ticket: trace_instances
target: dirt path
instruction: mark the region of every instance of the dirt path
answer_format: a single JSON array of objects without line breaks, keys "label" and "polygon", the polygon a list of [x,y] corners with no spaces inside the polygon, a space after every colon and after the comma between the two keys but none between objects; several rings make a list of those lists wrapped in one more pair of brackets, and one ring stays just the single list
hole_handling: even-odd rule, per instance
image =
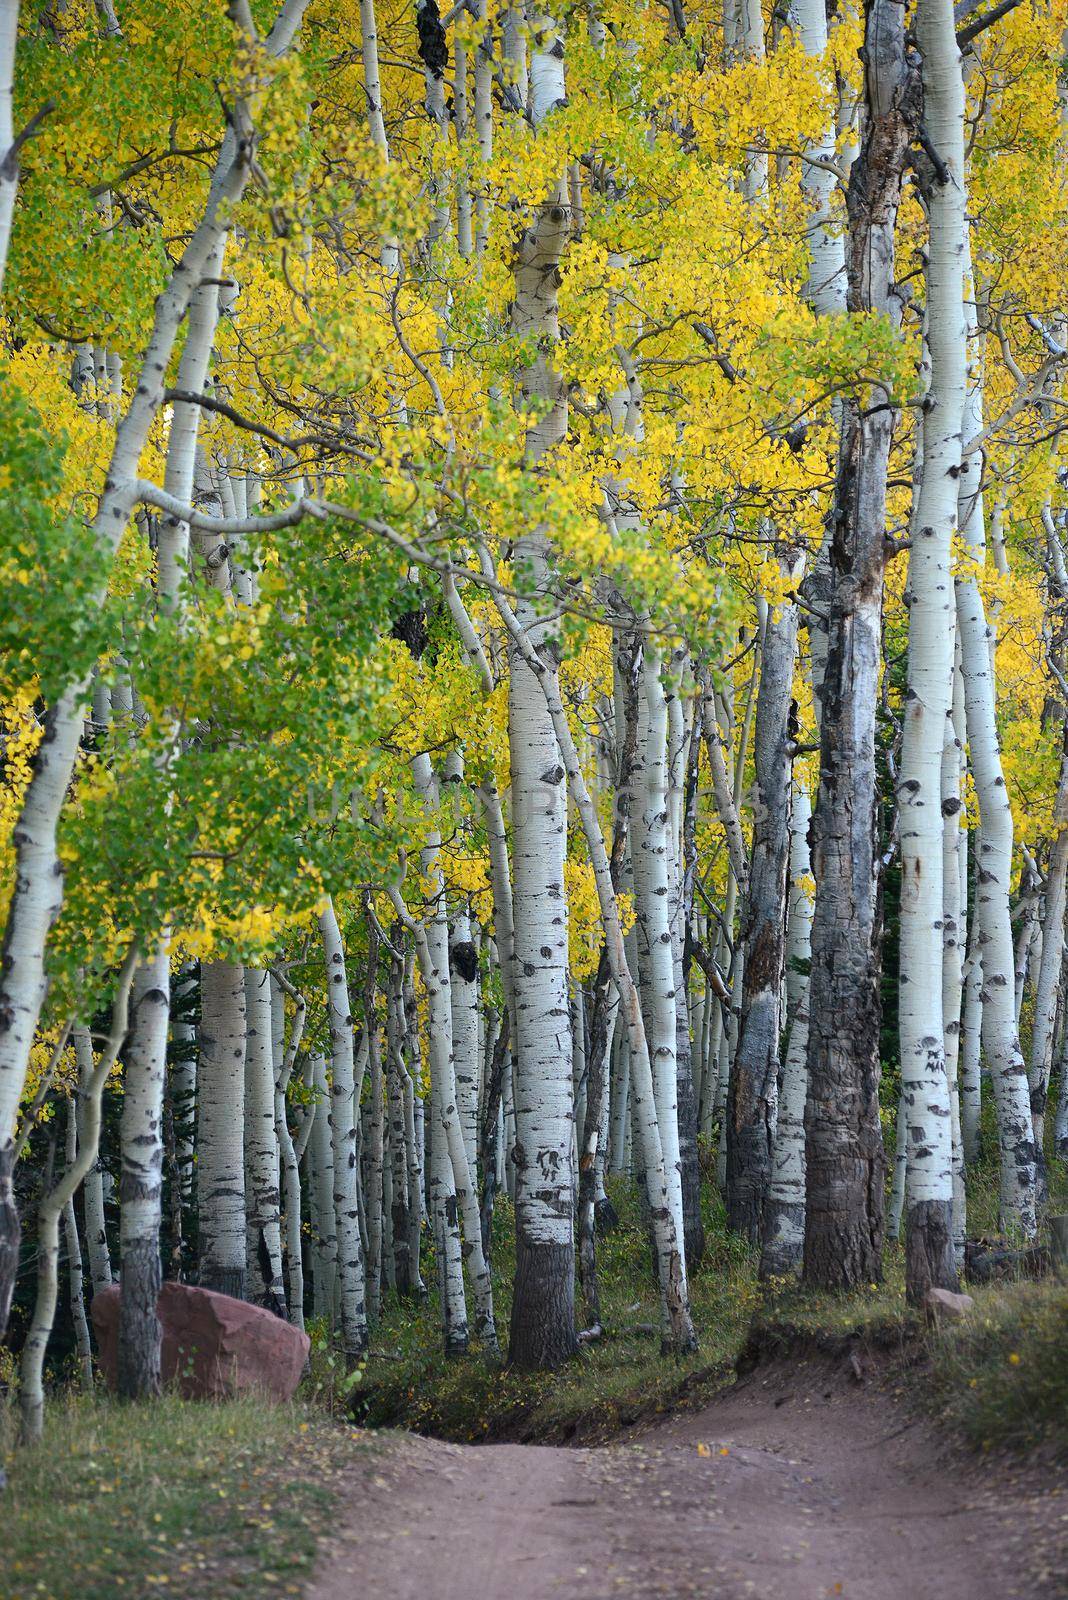
[{"label": "dirt path", "polygon": [[972,1469],[946,1453],[937,1437],[884,1393],[874,1393],[817,1364],[798,1363],[750,1378],[706,1409],[603,1448],[562,1449],[509,1445],[466,1447],[404,1436],[389,1443],[357,1485],[336,1541],[321,1561],[308,1600],[356,1600],[380,1592],[395,1600],[595,1600],[610,1596],[706,1597],[715,1600],[1029,1600],[1068,1593],[1049,1568],[1065,1568],[1043,1543],[1068,1533],[1068,1498],[1062,1477],[1052,1491],[1042,1474]]}]

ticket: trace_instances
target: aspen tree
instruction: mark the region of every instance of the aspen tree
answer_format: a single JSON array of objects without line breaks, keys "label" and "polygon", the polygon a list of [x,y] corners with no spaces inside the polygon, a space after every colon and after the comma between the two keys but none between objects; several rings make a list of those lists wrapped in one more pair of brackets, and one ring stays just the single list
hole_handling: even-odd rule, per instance
[{"label": "aspen tree", "polygon": [[772,1153],[772,1165],[765,1205],[761,1271],[761,1277],[785,1276],[800,1267],[804,1243],[805,1168],[805,1140],[804,1121],[807,1080],[809,968],[813,908],[808,841],[811,806],[805,784],[794,777],[790,811],[790,875],[787,930],[786,985],[788,1004],[788,1030]]},{"label": "aspen tree", "polygon": [[[997,1108],[1003,1220],[1032,1238],[1036,1229],[1036,1164],[1027,1075],[1019,1041],[1009,897],[1013,850],[1013,816],[1002,765],[996,718],[993,642],[976,573],[985,562],[986,544],[982,484],[983,454],[972,447],[983,426],[981,358],[975,350],[976,368],[969,376],[963,407],[962,430],[967,451],[960,462],[958,518],[969,564],[956,580],[956,616],[961,642],[961,668],[965,693],[969,758],[980,809],[975,913],[978,927],[978,951],[982,966],[982,1045]],[[974,350],[978,336],[973,290],[964,308],[966,334]],[[967,219],[961,249],[965,274],[970,276],[971,258]]]},{"label": "aspen tree", "polygon": [[950,714],[955,634],[950,547],[956,530],[966,378],[966,331],[963,300],[965,239],[964,96],[953,12],[948,0],[920,0],[916,31],[922,55],[925,127],[942,164],[930,187],[927,298],[930,380],[922,420],[923,463],[908,576],[909,632],[908,674],[898,794],[901,840],[900,1024],[902,1089],[907,1118],[906,1267],[909,1298],[920,1302],[929,1287],[956,1287],[952,1245],[952,1143],[942,1012],[943,905],[941,771],[946,722]]},{"label": "aspen tree", "polygon": [[[539,682],[522,655],[513,649],[509,661],[509,737],[513,836],[514,980],[516,1015],[516,1051],[514,1077],[516,1196],[516,1268],[509,1353],[511,1362],[519,1368],[553,1367],[575,1353],[571,1058],[567,963],[567,905],[564,883],[567,829],[565,772],[557,739]],[[558,276],[571,225],[564,175],[525,227],[517,247],[512,328],[538,351],[520,376],[523,403],[534,412],[527,431],[527,460],[535,468],[565,437],[567,425],[567,394],[550,355],[559,338]],[[525,576],[518,618],[540,660],[550,663],[556,650],[551,623],[540,616],[536,597],[546,584],[549,554],[547,530],[532,527],[515,538],[514,563]],[[553,18],[541,14],[531,22],[530,115],[535,133],[565,95],[563,35]]]},{"label": "aspen tree", "polygon": [[332,1071],[328,1117],[332,1159],[334,1223],[336,1230],[336,1269],[340,1293],[342,1343],[346,1359],[354,1365],[368,1346],[365,1262],[360,1235],[358,1197],[359,1174],[356,1147],[355,1060],[346,957],[340,926],[332,901],[328,901],[318,916],[326,970],[326,995]]},{"label": "aspen tree", "polygon": [[[878,1114],[879,1056],[879,929],[876,915],[877,853],[876,715],[882,654],[882,614],[888,462],[894,418],[887,406],[864,407],[852,399],[845,406],[832,512],[826,661],[819,681],[820,779],[813,810],[812,861],[816,890],[811,937],[812,962],[809,995],[809,1085],[806,1109],[806,1206],[803,1278],[811,1285],[847,1288],[879,1280],[882,1270],[884,1152]],[[865,9],[865,127],[846,191],[847,306],[852,312],[876,311],[896,322],[901,311],[895,289],[895,223],[916,106],[915,72],[906,47],[903,10],[894,0],[868,0]]]},{"label": "aspen tree", "polygon": [[135,976],[130,996],[131,1024],[127,1046],[121,1133],[120,1220],[121,1293],[119,1326],[118,1379],[120,1393],[131,1399],[160,1393],[160,1331],[155,1309],[163,1276],[159,1250],[163,1151],[162,1130],[163,1094],[169,1014],[169,957],[165,943],[153,959],[140,967]]},{"label": "aspen tree", "polygon": [[230,962],[201,962],[201,1019],[196,1137],[197,1143],[197,1190],[200,1285],[239,1298],[244,1297],[246,1268],[246,1207],[244,1145],[245,1037],[246,1016],[243,968]]},{"label": "aspen tree", "polygon": [[245,1160],[247,1198],[246,1219],[246,1280],[251,1298],[284,1316],[286,1303],[282,1266],[279,1183],[279,1156],[275,1110],[275,1057],[273,1046],[271,979],[268,971],[250,966],[245,971],[246,1036],[244,1095]]}]

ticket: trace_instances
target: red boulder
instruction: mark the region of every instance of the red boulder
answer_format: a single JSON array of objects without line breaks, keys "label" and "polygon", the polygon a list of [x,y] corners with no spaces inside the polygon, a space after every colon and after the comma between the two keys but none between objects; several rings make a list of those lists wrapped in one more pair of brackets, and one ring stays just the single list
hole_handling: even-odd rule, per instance
[{"label": "red boulder", "polygon": [[[256,1391],[278,1400],[290,1400],[300,1380],[311,1344],[306,1334],[264,1309],[216,1292],[176,1282],[163,1283],[157,1307],[162,1329],[161,1375],[165,1385],[173,1384],[185,1398],[227,1398],[243,1392]],[[91,1313],[99,1348],[100,1366],[108,1388],[117,1386],[118,1333],[121,1286],[113,1285],[94,1296]]]}]

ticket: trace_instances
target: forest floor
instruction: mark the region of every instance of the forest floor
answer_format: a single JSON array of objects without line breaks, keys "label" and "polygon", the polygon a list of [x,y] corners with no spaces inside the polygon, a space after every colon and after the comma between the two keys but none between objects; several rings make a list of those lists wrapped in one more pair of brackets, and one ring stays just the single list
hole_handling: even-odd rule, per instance
[{"label": "forest floor", "polygon": [[307,1600],[352,1600],[382,1591],[395,1600],[570,1600],[634,1595],[723,1600],[996,1600],[1068,1595],[1068,1475],[1047,1459],[965,1454],[957,1437],[910,1406],[896,1370],[866,1369],[849,1356],[812,1352],[765,1362],[696,1412],[657,1422],[604,1446],[572,1448],[516,1444],[464,1445],[408,1435],[391,1435],[346,1491],[311,1581]]}]

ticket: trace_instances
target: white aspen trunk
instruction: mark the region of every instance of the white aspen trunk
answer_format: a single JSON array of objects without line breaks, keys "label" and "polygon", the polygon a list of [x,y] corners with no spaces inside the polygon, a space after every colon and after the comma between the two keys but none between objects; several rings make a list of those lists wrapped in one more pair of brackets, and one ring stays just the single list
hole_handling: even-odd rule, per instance
[{"label": "white aspen trunk", "polygon": [[670,856],[667,758],[668,713],[662,678],[662,661],[649,633],[643,645],[629,843],[634,886],[639,984],[645,1033],[653,1078],[654,1099],[670,1205],[678,1240],[685,1238],[677,1102],[675,975],[670,923]]},{"label": "white aspen trunk", "polygon": [[244,1123],[246,1190],[246,1280],[248,1296],[284,1318],[286,1305],[282,1264],[279,1180],[279,1153],[275,1114],[275,1054],[270,972],[249,966],[245,972],[246,1037],[244,1099]]},{"label": "white aspen trunk", "polygon": [[[73,1194],[63,1207],[63,1231],[67,1252],[70,1307],[75,1337],[75,1346],[84,1387],[91,1390],[93,1383],[92,1349],[85,1306],[83,1264]],[[70,1099],[66,1109],[65,1154],[67,1169],[77,1160],[78,1130],[77,1106],[74,1099]]]},{"label": "white aspen trunk", "polygon": [[[436,826],[430,827],[420,861],[424,881],[431,886],[431,913],[424,926],[413,923],[396,893],[393,904],[413,932],[429,1009],[429,1041],[432,1088],[437,1090],[431,1149],[433,1163],[440,1149],[442,1157],[437,1188],[439,1196],[439,1226],[457,1230],[457,1208],[463,1223],[463,1255],[470,1275],[475,1306],[477,1338],[489,1354],[497,1354],[491,1276],[483,1248],[477,1186],[473,1170],[469,1167],[458,1107],[452,1032],[453,1005],[445,889],[440,860],[441,838]],[[411,765],[420,797],[432,816],[440,804],[438,784],[428,755],[422,754]],[[445,1162],[452,1168],[452,1194],[444,1186]],[[458,1308],[463,1306],[462,1275],[455,1290]],[[446,1326],[447,1349],[451,1330]]]},{"label": "white aspen trunk", "polygon": [[[981,1062],[982,996],[983,986],[979,920],[977,908],[973,903],[969,923],[968,945],[964,970],[964,993],[959,1064],[962,1144],[966,1166],[974,1164],[980,1157],[981,1085]],[[973,838],[973,860],[978,852],[978,832]]]},{"label": "white aspen trunk", "polygon": [[246,1023],[243,967],[229,962],[211,961],[201,963],[201,1014],[197,1117],[197,1194],[199,1241],[199,1283],[203,1287],[243,1299],[245,1291],[246,1245],[244,1135],[245,1029]]},{"label": "white aspen trunk", "polygon": [[[965,570],[956,583],[956,611],[961,640],[969,755],[980,813],[976,906],[979,951],[982,964],[982,1045],[997,1109],[1001,1171],[1000,1204],[1003,1225],[1017,1227],[1030,1239],[1036,1232],[1036,1163],[1028,1079],[1019,1041],[1014,985],[1014,957],[1010,917],[1010,895],[1014,832],[1011,805],[1003,773],[997,725],[993,651],[977,577]],[[981,476],[982,460],[977,451],[963,461],[959,484],[961,529],[969,556],[979,569],[985,564],[986,546]],[[964,431],[972,438],[982,425],[982,378],[974,374],[963,412]],[[970,268],[967,232],[959,242],[965,270]],[[974,326],[974,307],[967,310]]]},{"label": "white aspen trunk", "polygon": [[327,975],[326,997],[332,1069],[329,1123],[331,1138],[334,1207],[337,1236],[336,1269],[340,1292],[342,1341],[346,1359],[354,1364],[368,1347],[365,1269],[359,1226],[359,1177],[354,1109],[355,1073],[352,1024],[344,946],[334,906],[329,899],[318,917]]},{"label": "white aspen trunk", "polygon": [[126,1051],[121,1129],[120,1224],[121,1293],[118,1346],[118,1390],[126,1398],[141,1398],[160,1393],[161,1330],[156,1310],[163,1272],[159,1252],[163,1151],[162,1125],[169,1015],[170,985],[168,944],[165,939],[153,957],[138,968],[132,984],[130,1030]]},{"label": "white aspen trunk", "polygon": [[[565,775],[557,738],[542,690],[522,650],[509,651],[509,732],[513,842],[515,1037],[514,1090],[517,1248],[510,1344],[510,1361],[522,1370],[555,1367],[575,1353],[571,1060],[566,893],[564,887],[567,828]],[[571,221],[564,173],[554,191],[529,222],[518,244],[511,329],[538,349],[521,376],[522,403],[529,415],[525,457],[532,467],[564,440],[567,426],[567,393],[551,361],[559,336],[557,284]],[[514,565],[523,575],[519,618],[540,665],[554,659],[556,645],[537,600],[548,579],[549,543],[545,528],[521,530],[514,544]],[[531,21],[530,110],[535,131],[565,94],[563,37],[551,17],[539,16]],[[517,78],[523,72],[513,11],[505,21],[505,45]]]},{"label": "white aspen trunk", "polygon": [[397,1255],[397,1288],[402,1295],[421,1296],[424,1291],[420,1267],[422,1168],[415,1114],[415,1085],[405,1057],[406,1025],[403,991],[404,973],[402,962],[396,961],[392,965],[390,988],[387,998],[387,1037],[389,1056],[400,1104],[392,1114],[400,1119],[400,1126],[394,1131],[403,1164],[403,1175],[398,1170],[397,1185],[403,1180],[403,1215],[397,1213],[394,1232],[395,1251]]},{"label": "white aspen trunk", "polygon": [[1022,1011],[1029,980],[1037,969],[1040,960],[1041,926],[1039,911],[1042,894],[1042,881],[1025,845],[1023,846],[1024,862],[1020,876],[1020,888],[1015,907],[1018,923],[1018,929],[1014,949],[1014,1012],[1017,1032],[1019,1032]]},{"label": "white aspen trunk", "polygon": [[947,170],[932,183],[929,205],[928,315],[931,376],[923,414],[923,466],[908,575],[909,631],[908,680],[899,784],[902,881],[901,908],[900,1022],[902,1089],[907,1109],[909,1141],[906,1248],[907,1292],[912,1303],[920,1303],[930,1286],[956,1287],[951,1236],[952,1206],[951,1124],[942,1016],[943,908],[941,770],[946,721],[950,714],[955,631],[950,563],[956,516],[965,384],[966,333],[963,308],[965,217],[963,128],[964,96],[951,0],[920,0],[916,28],[922,53],[926,128]]},{"label": "white aspen trunk", "polygon": [[106,1045],[82,1091],[80,1147],[74,1161],[68,1165],[59,1183],[41,1201],[38,1213],[37,1248],[37,1292],[32,1316],[20,1359],[20,1430],[22,1443],[37,1443],[42,1436],[44,1412],[43,1366],[54,1319],[58,1289],[59,1226],[62,1213],[98,1156],[101,1115],[101,1099],[105,1083],[126,1037],[129,995],[136,963],[136,947],[131,947],[123,964],[112,1009],[111,1025]]},{"label": "white aspen trunk", "polygon": [[191,1203],[193,1191],[197,1045],[195,1024],[187,1014],[197,986],[195,966],[190,962],[175,975],[172,987],[172,1019],[171,1030],[174,1058],[171,1066],[170,1091],[175,1137],[175,1154],[180,1176],[181,1198],[184,1205]]},{"label": "white aspen trunk", "polygon": [[804,1120],[807,1086],[809,960],[813,908],[808,840],[811,805],[805,783],[793,780],[790,816],[790,884],[788,908],[786,975],[789,1028],[772,1154],[772,1164],[765,1209],[761,1277],[788,1276],[800,1266],[804,1244],[805,1193],[805,1135]]},{"label": "white aspen trunk", "polygon": [[943,821],[943,949],[942,994],[944,1043],[951,1126],[953,1212],[952,1225],[954,1259],[957,1272],[963,1271],[967,1222],[964,1159],[961,1131],[958,1074],[963,970],[961,932],[961,856],[964,841],[960,827],[961,748],[952,716],[947,717],[942,761],[941,802]]},{"label": "white aspen trunk", "polygon": [[[789,829],[791,753],[789,722],[798,621],[797,604],[785,604],[766,623],[755,718],[753,831],[742,942],[744,953],[744,980],[741,988],[738,1038],[728,1090],[726,1196],[728,1224],[755,1243],[762,1237],[764,1201],[770,1180],[776,1115],[787,882],[790,842]],[[779,556],[780,573],[786,584],[797,585],[803,569],[796,552],[784,551]]]},{"label": "white aspen trunk", "polygon": [[[288,1318],[299,1329],[304,1330],[304,1283],[301,1205],[300,1161],[309,1141],[318,1107],[313,1103],[304,1110],[297,1141],[291,1135],[287,1119],[286,1096],[303,1033],[307,1005],[302,996],[276,975],[272,975],[271,989],[273,1054],[275,1070],[273,1102],[274,1122],[281,1166]],[[290,993],[296,1005],[289,1047],[285,1046],[285,1016],[283,995]]]},{"label": "white aspen trunk", "polygon": [[450,942],[450,994],[454,1065],[458,1111],[471,1180],[477,1186],[478,1117],[480,1066],[479,1035],[480,994],[477,946],[473,942],[470,914],[462,905],[453,919]]},{"label": "white aspen trunk", "polygon": [[313,1058],[313,1086],[316,1092],[315,1120],[312,1125],[309,1144],[312,1224],[313,1228],[313,1313],[316,1319],[325,1319],[332,1327],[337,1273],[337,1223],[334,1202],[333,1154],[325,1057],[318,1055]]},{"label": "white aspen trunk", "polygon": [[[372,935],[369,946],[369,959],[363,999],[364,1021],[363,1043],[368,1074],[368,1100],[366,1110],[364,1165],[366,1177],[363,1188],[366,1234],[367,1315],[370,1325],[376,1325],[380,1314],[386,1239],[386,1212],[384,1152],[384,1087],[379,1030],[374,1000],[377,977],[378,940]],[[359,1111],[359,1089],[355,1108]]]},{"label": "white aspen trunk", "polygon": [[[94,1296],[112,1282],[112,1274],[104,1205],[103,1178],[98,1158],[94,1158],[83,1184],[83,1203],[86,1241],[91,1287]],[[79,1078],[78,1112],[80,1118],[94,1065],[91,1036],[87,1025],[76,1023],[72,1029],[71,1037],[74,1046]],[[86,1136],[84,1126],[78,1126],[78,1146],[83,1147]]]},{"label": "white aspen trunk", "polygon": [[700,734],[695,731],[696,700],[682,693],[688,673],[688,654],[682,646],[673,651],[666,691],[668,708],[668,795],[670,856],[669,867],[669,920],[671,926],[676,1025],[677,1114],[684,1229],[684,1247],[688,1271],[693,1272],[704,1256],[705,1242],[701,1205],[701,1179],[697,1139],[699,1126],[698,1097],[695,1083],[692,1023],[685,968],[686,929],[692,916],[696,865],[695,816],[696,794],[688,794],[692,757],[697,755]]},{"label": "white aspen trunk", "polygon": [[[526,630],[504,596],[498,592],[496,602],[512,643],[539,685],[557,740],[572,801],[580,818],[594,874],[611,975],[619,996],[630,1047],[632,1106],[641,1141],[643,1165],[660,1290],[665,1337],[678,1352],[697,1347],[689,1307],[683,1242],[670,1199],[669,1179],[657,1122],[653,1075],[638,990],[628,960],[610,864],[596,807],[588,790],[561,698],[556,670],[540,658]],[[478,550],[483,571],[489,577],[494,567],[483,544]],[[569,1207],[572,1199],[569,1183],[567,1197]]]}]

